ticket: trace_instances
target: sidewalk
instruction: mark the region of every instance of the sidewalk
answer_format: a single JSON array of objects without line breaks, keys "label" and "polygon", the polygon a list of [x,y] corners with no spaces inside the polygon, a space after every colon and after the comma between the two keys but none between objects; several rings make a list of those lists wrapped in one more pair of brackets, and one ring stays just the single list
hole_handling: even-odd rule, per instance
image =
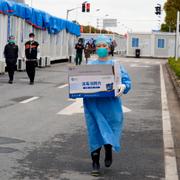
[{"label": "sidewalk", "polygon": [[175,74],[171,69],[168,63],[167,62],[166,67],[168,72],[174,87],[177,94],[177,96],[180,102],[180,81]]},{"label": "sidewalk", "polygon": [[179,129],[180,125],[180,84],[176,77],[174,73],[166,63],[165,66],[165,73],[166,85],[168,102],[170,114],[172,127],[173,132],[174,142],[176,157],[178,172],[179,178],[180,176],[180,133]]}]

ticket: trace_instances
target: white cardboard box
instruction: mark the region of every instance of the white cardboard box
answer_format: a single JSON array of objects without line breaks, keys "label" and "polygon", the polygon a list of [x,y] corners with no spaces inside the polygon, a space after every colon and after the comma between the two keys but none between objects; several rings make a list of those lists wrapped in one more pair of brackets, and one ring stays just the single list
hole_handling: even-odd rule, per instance
[{"label": "white cardboard box", "polygon": [[115,62],[114,66],[113,66],[109,64],[102,65],[98,64],[94,65],[87,65],[75,66],[69,67],[69,79],[68,77],[69,83],[69,97],[72,98],[96,97],[113,97],[117,95],[118,89],[119,88],[117,88],[120,83],[120,66],[118,62]]}]

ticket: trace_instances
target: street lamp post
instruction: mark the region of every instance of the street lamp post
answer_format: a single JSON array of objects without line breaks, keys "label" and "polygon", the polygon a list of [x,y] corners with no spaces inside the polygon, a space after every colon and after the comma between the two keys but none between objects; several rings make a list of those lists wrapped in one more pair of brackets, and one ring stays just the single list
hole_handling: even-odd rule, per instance
[{"label": "street lamp post", "polygon": [[179,31],[180,17],[180,13],[178,10],[177,15],[177,19],[176,32],[176,52],[175,56],[176,62],[178,60],[179,50]]},{"label": "street lamp post", "polygon": [[[99,22],[100,24],[99,20],[101,19],[97,18],[97,27],[96,25],[97,29],[100,27]],[[96,32],[97,32],[97,31],[96,30]]]},{"label": "street lamp post", "polygon": [[[96,19],[97,23],[95,30],[95,33],[97,33],[97,30],[99,26],[99,19],[97,17],[97,21]],[[95,13],[96,12],[99,12],[100,10],[101,9],[96,9]]]},{"label": "street lamp post", "polygon": [[[68,9],[66,12],[66,18],[68,21],[69,12],[70,12],[77,9],[82,8],[80,7],[75,7],[77,8]],[[87,1],[85,1],[81,4],[83,4],[87,3]]]},{"label": "street lamp post", "polygon": [[[107,13],[102,19],[103,21],[104,18],[109,16]],[[103,26],[102,26],[104,30],[105,28],[103,23]],[[103,29],[100,29],[100,35],[102,30]],[[109,32],[109,31],[108,30],[108,32]]]},{"label": "street lamp post", "polygon": [[68,21],[69,13],[70,12],[74,10],[81,8],[79,7],[75,7],[77,8],[68,9],[66,12],[66,18]]},{"label": "street lamp post", "polygon": [[[92,25],[91,27],[92,16],[90,16],[90,19],[88,23],[89,29],[89,33],[92,33]],[[100,9],[96,9],[95,12],[95,13],[99,11],[100,11]],[[96,32],[96,27],[95,29],[95,34]],[[85,0],[85,2],[86,2],[86,1]]]}]

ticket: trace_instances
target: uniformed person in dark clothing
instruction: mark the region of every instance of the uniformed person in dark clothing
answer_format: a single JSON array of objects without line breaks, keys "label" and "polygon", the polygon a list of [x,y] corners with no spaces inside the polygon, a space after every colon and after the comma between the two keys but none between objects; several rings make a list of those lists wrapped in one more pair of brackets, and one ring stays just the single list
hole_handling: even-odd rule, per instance
[{"label": "uniformed person in dark clothing", "polygon": [[39,43],[34,40],[35,36],[34,33],[30,33],[29,36],[30,40],[25,43],[25,48],[26,64],[26,71],[30,80],[30,85],[33,85],[34,84],[35,74],[35,69],[37,65],[37,58]]},{"label": "uniformed person in dark clothing", "polygon": [[14,76],[14,72],[16,68],[16,66],[18,55],[18,47],[15,43],[15,38],[14,36],[10,36],[8,42],[9,43],[5,46],[4,51],[4,55],[6,63],[6,65],[9,77],[9,83],[12,84],[13,82]]},{"label": "uniformed person in dark clothing", "polygon": [[114,55],[114,51],[115,47],[113,41],[112,41],[110,45],[110,53],[113,57]]},{"label": "uniformed person in dark clothing", "polygon": [[79,39],[77,44],[75,45],[76,53],[75,61],[76,65],[81,65],[82,61],[82,55],[84,47],[83,43],[81,39]]}]

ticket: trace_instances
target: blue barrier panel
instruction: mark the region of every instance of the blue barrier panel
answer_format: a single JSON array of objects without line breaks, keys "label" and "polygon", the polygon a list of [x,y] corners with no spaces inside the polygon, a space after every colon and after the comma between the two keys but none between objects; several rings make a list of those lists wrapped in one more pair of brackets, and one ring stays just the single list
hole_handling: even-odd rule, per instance
[{"label": "blue barrier panel", "polygon": [[13,15],[21,18],[26,20],[29,23],[36,28],[40,29],[45,30],[47,29],[50,34],[56,34],[65,29],[71,34],[78,36],[80,36],[80,26],[69,21],[59,18],[53,16],[47,13],[40,10],[35,9],[28,6],[24,4],[13,2],[6,0],[0,0],[0,13],[2,13],[8,15]]}]

